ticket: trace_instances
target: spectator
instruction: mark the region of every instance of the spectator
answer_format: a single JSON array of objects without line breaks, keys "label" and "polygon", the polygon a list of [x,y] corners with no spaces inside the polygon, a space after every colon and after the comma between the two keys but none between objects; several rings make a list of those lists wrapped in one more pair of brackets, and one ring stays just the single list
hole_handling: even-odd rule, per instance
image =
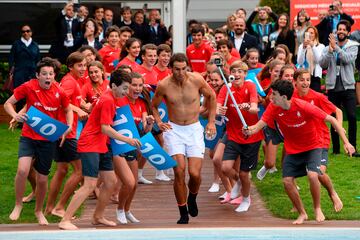
[{"label": "spectator", "polygon": [[[228,40],[228,36],[225,29],[221,28],[217,28],[216,30],[215,28],[214,35],[216,45],[220,40],[224,39],[227,40]],[[235,57],[236,58],[240,58],[240,54],[237,50],[237,49],[233,47],[231,50],[231,55]]]},{"label": "spectator", "polygon": [[230,37],[230,39],[239,53],[240,53],[240,57],[245,55],[247,50],[251,48],[258,48],[258,43],[257,38],[245,32],[246,26],[245,20],[242,18],[238,18],[235,20],[234,27],[234,37]]},{"label": "spectator", "polygon": [[191,19],[190,21],[189,19],[188,25],[188,29],[189,33],[187,35],[187,39],[186,37],[187,43],[186,41],[187,46],[188,46],[193,43],[192,35],[191,33],[192,29],[195,25],[200,24],[197,20],[193,19]]},{"label": "spectator", "polygon": [[241,18],[246,19],[247,12],[246,11],[244,8],[238,8],[235,12],[235,14],[237,18]]},{"label": "spectator", "polygon": [[311,25],[310,18],[305,9],[303,9],[298,12],[296,20],[297,24],[296,38],[297,42],[297,46],[298,46],[303,43],[305,30]]},{"label": "spectator", "polygon": [[134,33],[132,29],[130,27],[124,26],[120,28],[120,33],[119,48],[122,49],[128,39],[131,38]]},{"label": "spectator", "polygon": [[100,50],[102,48],[102,44],[100,42],[97,37],[98,33],[98,25],[94,18],[89,18],[85,20],[82,26],[83,38],[83,45],[88,45],[95,48],[96,50]]},{"label": "spectator", "polygon": [[[259,43],[260,47],[261,58],[261,62],[265,62],[269,55],[268,54],[267,56],[265,51],[267,46],[269,42],[269,37],[271,33],[275,31],[275,23],[278,19],[278,16],[274,13],[273,13],[271,8],[267,6],[263,6],[265,7],[256,7],[254,11],[251,14],[246,22],[246,26],[249,34],[250,34],[256,37]],[[259,23],[253,23],[254,19],[258,14]],[[274,22],[269,22],[269,15],[273,20]]]},{"label": "spectator", "polygon": [[[346,20],[341,20],[337,26],[337,31],[336,36],[334,33],[330,33],[329,38],[329,45],[323,51],[320,60],[320,66],[323,68],[327,68],[327,73],[325,82],[329,100],[339,108],[344,107],[348,121],[348,133],[350,142],[356,149],[356,133],[357,129],[356,114],[356,99],[354,74],[355,66],[355,61],[357,56],[359,43],[348,39],[351,31],[351,23]],[[340,154],[340,149],[339,137],[332,127],[331,134],[334,154]],[[360,155],[357,151],[353,156],[359,157]]]},{"label": "spectator", "polygon": [[311,77],[311,81],[310,88],[318,92],[321,92],[321,85],[320,81],[322,76],[322,69],[319,64],[321,55],[325,47],[323,44],[319,43],[318,34],[316,27],[311,26],[306,29],[304,33],[304,42],[299,46],[298,51],[297,60],[297,64],[304,68],[309,70]]},{"label": "spectator", "polygon": [[352,26],[354,23],[354,21],[351,16],[343,12],[342,6],[342,2],[338,0],[334,0],[330,6],[329,4],[328,16],[326,17],[316,26],[318,30],[320,43],[324,44],[325,46],[329,45],[329,40],[328,38],[330,33],[335,33],[337,25],[341,20],[345,20],[349,21]]},{"label": "spectator", "polygon": [[221,52],[223,55],[227,65],[229,66],[235,61],[240,59],[231,55],[231,53],[230,53],[233,47],[233,45],[231,41],[227,40],[223,39],[225,40],[220,40],[217,45],[217,51]]},{"label": "spectator", "polygon": [[104,8],[101,6],[95,6],[94,17],[94,18],[98,24],[99,28],[99,32],[98,37],[99,35],[99,40],[101,43],[104,38],[104,35],[105,33],[103,21],[104,17]]},{"label": "spectator", "polygon": [[222,28],[226,29],[227,33],[227,35],[230,37],[228,38],[234,37],[234,32],[233,30],[236,18],[237,18],[235,14],[232,14],[227,17],[226,25]]},{"label": "spectator", "polygon": [[81,5],[78,9],[77,14],[77,18],[80,23],[81,23],[88,17],[89,13],[88,9],[85,5]]},{"label": "spectator", "polygon": [[56,33],[56,39],[50,48],[49,53],[55,58],[59,58],[57,59],[64,64],[69,54],[75,51],[81,46],[82,39],[81,34],[81,25],[77,18],[75,18],[74,8],[74,4],[71,2],[67,3],[57,19],[55,23]]},{"label": "spectator", "polygon": [[103,23],[103,31],[106,32],[106,29],[111,26],[113,25],[113,11],[110,9],[106,9],[104,12],[104,17],[102,21]]},{"label": "spectator", "polygon": [[155,9],[152,9],[149,14],[150,35],[149,43],[152,43],[158,46],[159,45],[165,43],[165,42],[168,38],[169,35],[166,27],[162,21],[161,18],[159,10]]},{"label": "spectator", "polygon": [[158,59],[157,63],[154,67],[154,69],[157,73],[158,79],[157,77],[157,81],[159,81],[170,75],[171,75],[171,71],[168,66],[170,61],[171,53],[172,52],[170,46],[169,46],[166,44],[162,44],[157,47],[157,51]]},{"label": "spectator", "polygon": [[260,54],[259,55],[259,50],[255,48],[250,48],[242,59],[243,63],[244,61],[248,66],[250,71],[252,69],[263,68],[265,65],[259,62]]},{"label": "spectator", "polygon": [[150,34],[150,27],[146,21],[145,23],[145,15],[143,10],[138,10],[134,15],[134,22],[133,27],[134,33],[134,37],[139,39],[145,44],[149,42]]}]

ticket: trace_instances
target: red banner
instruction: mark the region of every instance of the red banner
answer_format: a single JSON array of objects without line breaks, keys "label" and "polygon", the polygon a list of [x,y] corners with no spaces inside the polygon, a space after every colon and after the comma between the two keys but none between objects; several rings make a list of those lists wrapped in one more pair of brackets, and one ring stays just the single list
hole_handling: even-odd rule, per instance
[{"label": "red banner", "polygon": [[[319,12],[324,11],[328,11],[329,7],[333,2],[330,0],[290,0],[290,14],[291,24],[292,24],[297,14],[301,9],[305,9],[311,19],[312,24],[315,25],[319,22],[318,16]],[[343,12],[349,15],[354,19],[355,23],[352,27],[352,31],[357,30],[355,29],[360,29],[360,1],[356,0],[342,0],[342,6]]]}]

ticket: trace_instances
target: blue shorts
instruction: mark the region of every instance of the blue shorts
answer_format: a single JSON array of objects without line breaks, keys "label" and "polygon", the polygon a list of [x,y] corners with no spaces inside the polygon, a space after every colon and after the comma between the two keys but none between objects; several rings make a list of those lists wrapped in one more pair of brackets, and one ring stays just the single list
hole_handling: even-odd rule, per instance
[{"label": "blue shorts", "polygon": [[63,162],[68,163],[75,160],[79,160],[80,158],[80,156],[78,152],[77,151],[77,139],[66,139],[62,147],[59,146],[61,142],[61,139],[57,141],[57,144],[55,156],[55,162]]},{"label": "blue shorts", "polygon": [[91,152],[80,153],[80,157],[82,166],[82,175],[84,176],[98,178],[99,171],[113,171],[112,152],[110,147],[109,151],[105,153],[101,153]]},{"label": "blue shorts", "polygon": [[18,158],[25,157],[32,157],[36,159],[33,165],[36,171],[43,175],[49,175],[51,166],[53,160],[56,146],[56,142],[52,142],[44,140],[36,140],[26,137],[21,136],[19,142]]}]

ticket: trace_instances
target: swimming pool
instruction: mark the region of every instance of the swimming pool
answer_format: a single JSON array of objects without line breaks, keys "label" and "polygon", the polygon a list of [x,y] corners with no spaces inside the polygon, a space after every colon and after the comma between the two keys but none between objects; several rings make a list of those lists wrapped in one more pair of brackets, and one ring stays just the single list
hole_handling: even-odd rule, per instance
[{"label": "swimming pool", "polygon": [[207,228],[161,229],[109,229],[85,229],[74,231],[30,231],[8,232],[0,232],[0,239],[13,240],[76,240],[82,239],[91,240],[148,240],[152,239],[167,240],[218,240],[222,239],[231,240],[289,240],[337,240],[360,240],[360,228],[312,228],[300,227],[298,228]]}]

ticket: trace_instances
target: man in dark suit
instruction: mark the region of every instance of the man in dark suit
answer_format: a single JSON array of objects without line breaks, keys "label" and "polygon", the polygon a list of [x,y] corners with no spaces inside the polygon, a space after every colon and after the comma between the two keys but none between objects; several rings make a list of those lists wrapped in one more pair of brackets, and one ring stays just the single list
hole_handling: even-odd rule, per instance
[{"label": "man in dark suit", "polygon": [[55,41],[52,45],[49,51],[52,57],[57,58],[61,63],[65,63],[67,57],[71,53],[77,50],[81,45],[81,25],[77,18],[75,17],[74,6],[72,2],[67,3],[62,12],[56,20],[55,24],[56,30],[56,36],[57,36]]},{"label": "man in dark suit", "polygon": [[235,21],[233,31],[234,29],[234,36],[230,38],[235,47],[239,52],[241,57],[243,57],[246,53],[248,49],[253,48],[257,48],[258,50],[258,43],[257,38],[245,32],[246,26],[246,24],[245,19],[241,18],[237,18]]},{"label": "man in dark suit", "polygon": [[149,14],[150,35],[150,37],[149,42],[154,44],[157,45],[163,44],[169,38],[169,34],[166,27],[162,21],[161,19],[160,12],[156,9],[152,9]]}]

